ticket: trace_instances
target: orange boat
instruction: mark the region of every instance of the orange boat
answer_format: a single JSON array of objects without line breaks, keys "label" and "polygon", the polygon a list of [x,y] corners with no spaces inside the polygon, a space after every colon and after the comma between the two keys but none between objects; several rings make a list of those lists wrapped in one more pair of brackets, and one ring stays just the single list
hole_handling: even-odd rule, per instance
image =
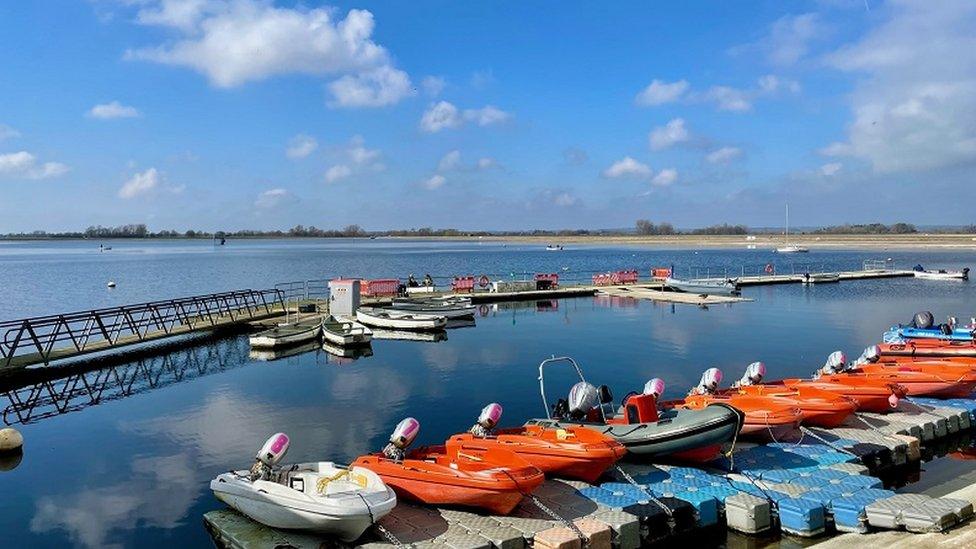
[{"label": "orange boat", "polygon": [[803,413],[794,400],[772,396],[759,396],[751,394],[743,394],[730,391],[718,392],[718,386],[722,378],[722,372],[716,368],[710,368],[704,372],[700,383],[684,399],[662,403],[663,407],[678,407],[696,410],[714,404],[723,404],[741,411],[745,417],[740,436],[776,440],[795,436],[803,419]]},{"label": "orange boat", "polygon": [[803,414],[803,423],[827,428],[839,426],[851,414],[857,410],[858,403],[845,395],[806,385],[788,386],[778,382],[762,383],[767,371],[763,362],[754,362],[747,367],[743,376],[729,389],[716,392],[720,394],[739,395],[748,395],[760,397],[773,397],[791,401]]},{"label": "orange boat", "polygon": [[828,376],[822,376],[817,379],[808,379],[790,378],[771,383],[780,384],[789,387],[809,387],[831,392],[851,398],[856,402],[858,410],[868,412],[883,413],[889,411],[897,406],[899,400],[907,396],[907,391],[903,386],[883,380],[879,380],[871,377],[851,375],[845,376],[839,375],[834,377]]},{"label": "orange boat", "polygon": [[478,455],[465,453],[456,446],[449,448],[442,446],[423,447],[406,452],[406,447],[414,440],[420,425],[412,418],[407,418],[398,425],[391,438],[391,442],[382,452],[358,457],[351,465],[364,467],[378,474],[400,497],[432,505],[444,505],[474,507],[496,514],[509,514],[524,496],[540,486],[545,478],[543,472],[512,452],[501,448],[491,448]]},{"label": "orange boat", "polygon": [[917,339],[903,343],[882,343],[878,345],[880,352],[882,356],[950,357],[976,357],[976,342]]},{"label": "orange boat", "polygon": [[945,398],[960,397],[968,397],[976,387],[976,373],[967,367],[948,364],[930,363],[898,364],[870,363],[855,366],[852,372],[858,372],[870,376],[886,376],[891,380],[905,387],[909,395],[921,395]]},{"label": "orange boat", "polygon": [[511,451],[548,475],[577,479],[590,483],[594,482],[612,465],[627,453],[624,445],[594,430],[582,428],[547,428],[537,425],[529,425],[514,428],[494,429],[500,419],[502,408],[498,403],[492,403],[484,408],[477,422],[470,432],[451,436],[446,443],[448,453],[482,456],[492,449],[501,449]]}]

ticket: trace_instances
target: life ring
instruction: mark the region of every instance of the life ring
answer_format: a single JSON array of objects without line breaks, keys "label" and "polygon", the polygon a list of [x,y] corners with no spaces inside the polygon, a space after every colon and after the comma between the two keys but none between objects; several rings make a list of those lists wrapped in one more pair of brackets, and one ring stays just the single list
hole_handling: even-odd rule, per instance
[{"label": "life ring", "polygon": [[487,304],[483,304],[479,306],[479,313],[481,317],[487,317],[489,313],[489,308]]},{"label": "life ring", "polygon": [[479,281],[479,285],[481,288],[485,288],[489,286],[490,282],[490,280],[487,275],[482,275],[480,276]]},{"label": "life ring", "polygon": [[773,274],[775,271],[774,267],[772,263],[768,263],[765,267],[765,272],[768,274]]}]

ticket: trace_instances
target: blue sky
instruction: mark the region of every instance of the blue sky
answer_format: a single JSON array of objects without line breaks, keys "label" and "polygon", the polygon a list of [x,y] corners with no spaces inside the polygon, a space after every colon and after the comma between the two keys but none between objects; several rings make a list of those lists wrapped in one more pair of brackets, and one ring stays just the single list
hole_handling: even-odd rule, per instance
[{"label": "blue sky", "polygon": [[6,2],[0,8],[0,231],[80,229],[93,224],[148,223],[152,229],[282,229],[299,223],[333,228],[356,222],[369,230],[427,226],[475,229],[589,228],[630,227],[638,217],[689,227],[724,222],[763,226],[782,224],[784,205],[789,201],[794,225],[903,220],[923,224],[974,223],[976,144],[976,4],[969,2],[826,0],[818,2],[614,2],[607,5],[567,2],[301,2],[252,0],[67,0],[58,2]]}]

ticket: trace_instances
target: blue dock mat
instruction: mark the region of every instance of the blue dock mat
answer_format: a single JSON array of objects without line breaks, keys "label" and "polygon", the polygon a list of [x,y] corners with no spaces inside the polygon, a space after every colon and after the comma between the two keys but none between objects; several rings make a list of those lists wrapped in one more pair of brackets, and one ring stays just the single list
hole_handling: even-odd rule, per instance
[{"label": "blue dock mat", "polygon": [[787,497],[776,500],[781,529],[786,533],[803,536],[813,536],[817,535],[825,530],[826,515],[824,507],[816,502],[805,499]]},{"label": "blue dock mat", "polygon": [[683,490],[675,493],[674,497],[689,503],[693,506],[696,512],[697,522],[699,526],[710,526],[718,523],[719,500],[714,496],[704,492],[700,492],[692,486],[687,490]]}]

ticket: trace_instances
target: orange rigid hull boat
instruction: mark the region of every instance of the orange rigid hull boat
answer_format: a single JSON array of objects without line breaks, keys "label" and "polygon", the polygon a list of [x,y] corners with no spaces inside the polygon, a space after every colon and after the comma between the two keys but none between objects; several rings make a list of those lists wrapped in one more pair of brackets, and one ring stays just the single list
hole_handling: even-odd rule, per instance
[{"label": "orange rigid hull boat", "polygon": [[458,447],[431,446],[418,448],[409,452],[402,461],[396,461],[378,453],[359,457],[352,465],[365,467],[379,475],[388,486],[392,487],[399,497],[431,505],[448,505],[480,508],[495,514],[509,514],[525,494],[530,493],[542,483],[545,477],[541,471],[511,451],[493,447],[478,455],[458,451]]},{"label": "orange rigid hull boat", "polygon": [[548,475],[582,480],[592,484],[612,465],[627,453],[623,445],[596,431],[588,429],[555,429],[532,425],[522,427],[497,430],[488,436],[482,437],[469,433],[454,435],[445,443],[449,452],[453,451],[467,455],[481,456],[492,449],[498,448],[511,451]]},{"label": "orange rigid hull boat", "polygon": [[722,393],[737,396],[743,396],[747,395],[763,398],[773,397],[787,401],[793,406],[801,410],[803,424],[829,428],[839,426],[851,414],[857,410],[858,404],[855,400],[834,392],[811,386],[799,385],[791,387],[775,383],[769,384],[746,385],[730,389]]},{"label": "orange rigid hull boat", "polygon": [[[891,376],[891,380],[905,387],[909,395],[921,395],[947,398],[952,397],[968,397],[976,387],[976,372],[967,366],[933,363],[895,364],[869,363],[858,366],[853,372],[860,373],[870,376]],[[851,375],[846,372],[839,375]]]},{"label": "orange rigid hull boat", "polygon": [[723,404],[741,411],[745,417],[740,436],[774,440],[795,435],[803,418],[803,413],[792,401],[773,397],[762,397],[740,394],[692,394],[682,400],[668,401],[661,405],[665,407],[675,407],[698,410],[713,404]]},{"label": "orange rigid hull boat", "polygon": [[798,388],[809,387],[845,396],[854,400],[857,405],[857,410],[869,412],[883,413],[889,411],[896,406],[899,400],[907,395],[906,389],[898,384],[863,376],[849,376],[838,375],[834,376],[822,376],[817,379],[786,379],[779,382],[785,386]]},{"label": "orange rigid hull boat", "polygon": [[976,343],[968,342],[919,339],[904,343],[883,343],[878,345],[881,356],[956,357],[976,357]]}]

